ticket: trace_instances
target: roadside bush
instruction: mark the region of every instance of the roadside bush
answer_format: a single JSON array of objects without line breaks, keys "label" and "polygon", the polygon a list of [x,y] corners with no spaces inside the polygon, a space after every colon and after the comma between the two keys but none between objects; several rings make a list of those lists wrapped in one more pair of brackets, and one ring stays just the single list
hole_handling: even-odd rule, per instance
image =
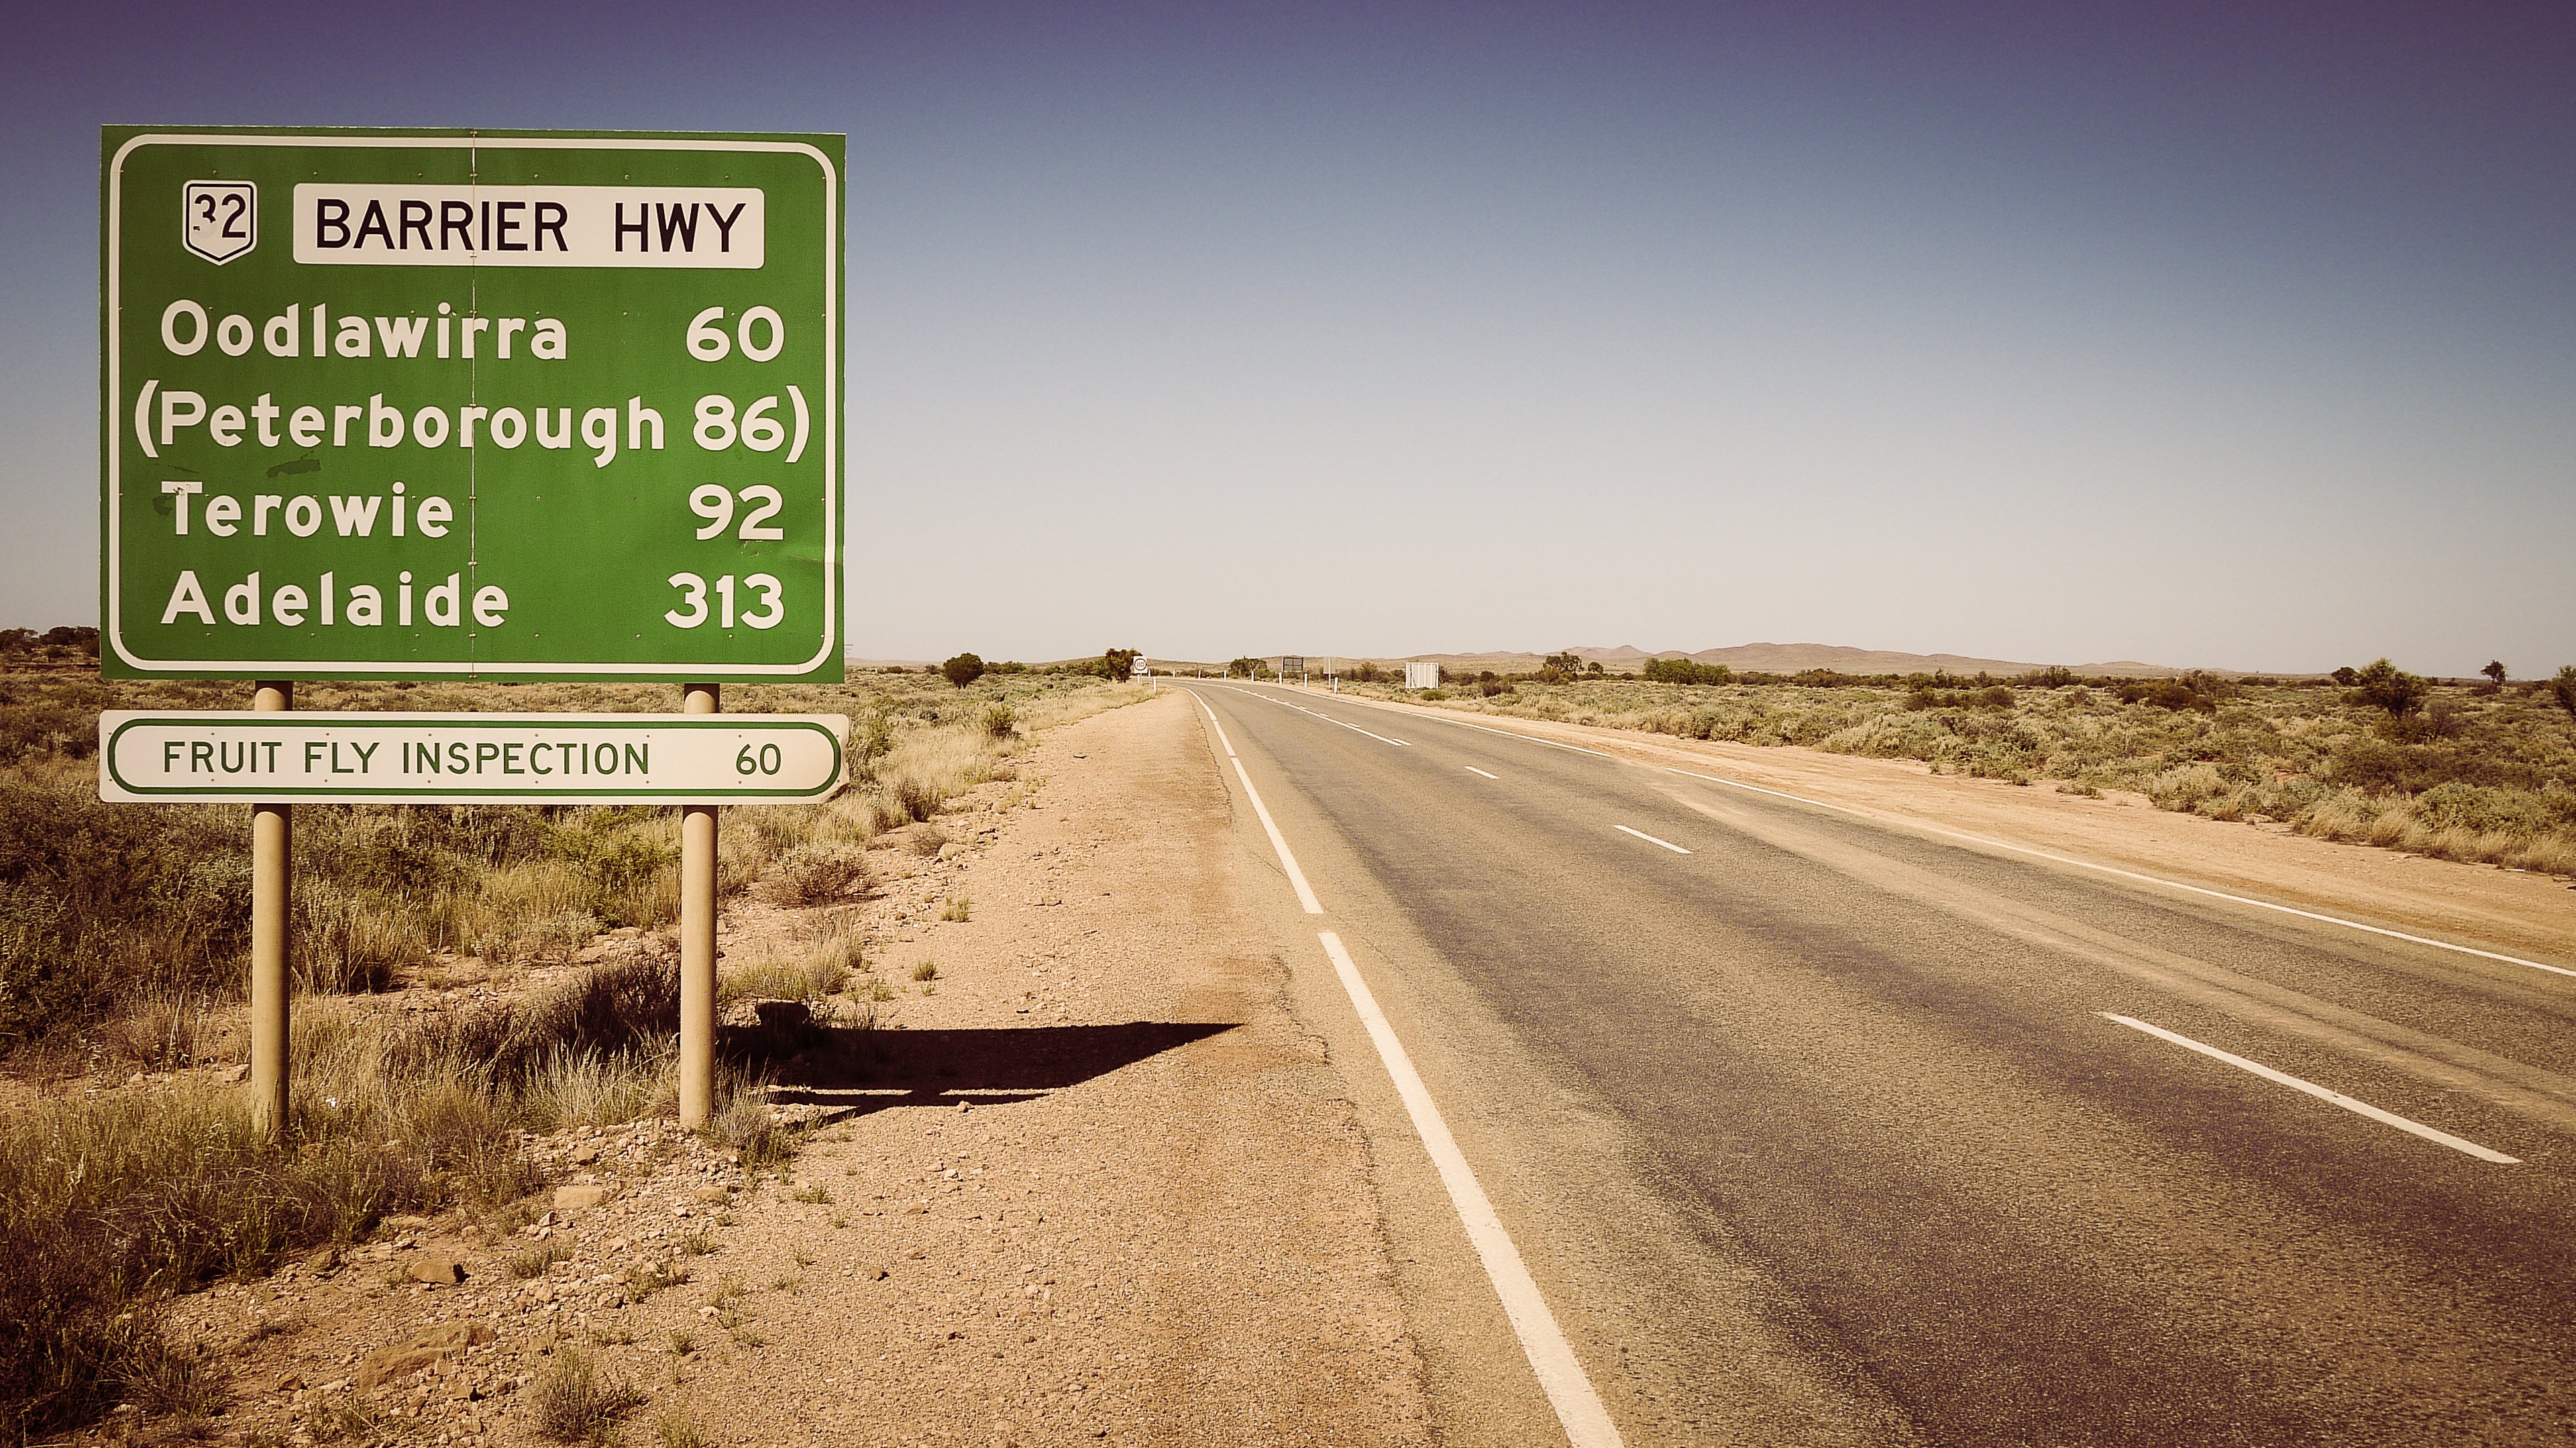
[{"label": "roadside bush", "polygon": [[557,852],[575,866],[586,888],[586,904],[591,912],[612,926],[648,926],[659,922],[670,914],[659,901],[680,854],[675,844],[634,830],[618,829],[613,822],[597,821],[578,829],[557,832]]},{"label": "roadside bush", "polygon": [[773,876],[773,888],[780,903],[803,906],[816,904],[843,896],[853,884],[863,882],[868,872],[864,849],[845,843],[816,842],[795,847],[781,859]]},{"label": "roadside bush", "polygon": [[2371,736],[2356,736],[2334,747],[2325,767],[2326,776],[2337,784],[2372,793],[2417,794],[2451,782],[2532,789],[2540,784],[2535,771],[2519,761],[2452,746],[2391,741]]},{"label": "roadside bush", "polygon": [[1685,658],[1650,658],[1643,663],[1639,677],[1646,681],[1684,685],[1712,686],[1730,684],[1734,679],[1733,671],[1725,664],[1704,664]]},{"label": "roadside bush", "polygon": [[95,712],[85,712],[55,704],[38,703],[0,710],[0,764],[13,763],[21,759],[41,755],[77,760],[92,757],[96,748]]},{"label": "roadside bush", "polygon": [[299,989],[316,994],[375,992],[388,988],[398,971],[414,969],[427,961],[427,944],[418,916],[385,899],[345,889],[326,880],[301,880],[293,898],[297,920],[293,960]]},{"label": "roadside bush", "polygon": [[2216,712],[2216,699],[2198,691],[2182,680],[2166,679],[2149,682],[2136,682],[2120,686],[2116,696],[2124,703],[2141,703],[2171,711]]},{"label": "roadside bush", "polygon": [[970,652],[964,652],[946,660],[940,667],[940,671],[952,686],[961,690],[971,685],[986,672],[986,665],[980,657]]},{"label": "roadside bush", "polygon": [[475,1063],[497,1085],[519,1087],[535,1077],[552,1055],[591,1052],[610,1054],[635,1050],[653,1051],[677,1030],[679,1013],[679,964],[676,950],[656,942],[623,961],[590,969],[557,989],[529,1000],[496,1002],[469,1009],[437,1013],[393,1035],[385,1045],[386,1069],[399,1076],[433,1074],[461,1062]]},{"label": "roadside bush", "polygon": [[243,811],[222,808],[107,805],[95,798],[95,782],[75,776],[76,784],[0,777],[0,1044],[29,1041],[107,1014],[121,997],[156,991],[229,990],[249,933],[250,874]]},{"label": "roadside bush", "polygon": [[2423,707],[2431,690],[2425,679],[2397,669],[2388,658],[2382,658],[2358,671],[2350,700],[2356,704],[2382,710],[2393,720],[2402,720]]}]

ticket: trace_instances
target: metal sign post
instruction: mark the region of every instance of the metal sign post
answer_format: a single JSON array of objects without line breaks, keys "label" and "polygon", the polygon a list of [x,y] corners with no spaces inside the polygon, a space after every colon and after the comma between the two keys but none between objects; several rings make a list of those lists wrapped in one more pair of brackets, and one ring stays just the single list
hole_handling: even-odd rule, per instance
[{"label": "metal sign post", "polygon": [[[688,805],[682,811],[679,1119],[684,1128],[705,1127],[713,1114],[716,971],[716,892],[718,865],[718,820],[715,806]],[[690,684],[684,689],[684,713],[710,716],[720,709],[720,686],[713,684]]]},{"label": "metal sign post", "polygon": [[[101,135],[101,663],[107,677],[258,679],[255,711],[286,711],[294,679],[637,680],[684,683],[687,714],[715,714],[718,681],[840,681],[843,136],[109,127]],[[656,743],[667,767],[633,770],[596,730],[670,723],[602,715],[540,739],[510,736],[507,715],[425,762],[426,736],[386,740],[335,714],[256,739],[263,762],[292,758],[294,770],[219,779],[224,744],[250,745],[226,716],[201,716],[211,736],[127,719],[101,759],[105,799],[252,799],[254,808],[253,1081],[263,1127],[277,1136],[286,1118],[292,798],[479,802],[504,798],[659,800],[683,805],[683,1117],[702,1124],[711,1109],[716,803],[730,798],[821,798],[812,742],[792,733],[751,741],[751,770],[729,777],[698,734]],[[558,777],[520,776],[508,763],[543,758]],[[598,778],[602,747],[620,767]]]},{"label": "metal sign post", "polygon": [[[253,900],[251,958],[251,1107],[255,1129],[273,1141],[282,1137],[289,1117],[290,1048],[289,989],[292,919],[292,805],[271,800],[252,803]],[[292,706],[292,682],[271,680],[254,686],[253,709],[262,713],[288,711]]]}]

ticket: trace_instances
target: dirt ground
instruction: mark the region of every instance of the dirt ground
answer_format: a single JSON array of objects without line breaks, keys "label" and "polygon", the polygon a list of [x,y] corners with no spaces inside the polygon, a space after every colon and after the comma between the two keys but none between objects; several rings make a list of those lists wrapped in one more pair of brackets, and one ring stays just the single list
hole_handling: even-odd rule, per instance
[{"label": "dirt ground", "polygon": [[[1385,1253],[1367,1151],[1336,1068],[1284,1007],[1284,969],[1250,924],[1223,792],[1184,696],[1177,693],[1054,730],[1020,763],[1021,785],[954,801],[937,854],[883,848],[864,919],[875,976],[894,989],[873,1030],[841,1032],[782,1066],[780,1098],[831,1116],[782,1174],[751,1173],[665,1122],[571,1133],[531,1147],[551,1169],[561,1207],[507,1236],[457,1220],[396,1222],[341,1264],[320,1256],[267,1280],[194,1294],[175,1317],[231,1374],[235,1403],[216,1431],[256,1441],[536,1442],[536,1393],[561,1353],[576,1352],[647,1397],[617,1421],[624,1442],[781,1444],[1398,1443],[1428,1439],[1420,1370]],[[729,912],[723,948],[813,925],[799,913],[747,901]]]}]

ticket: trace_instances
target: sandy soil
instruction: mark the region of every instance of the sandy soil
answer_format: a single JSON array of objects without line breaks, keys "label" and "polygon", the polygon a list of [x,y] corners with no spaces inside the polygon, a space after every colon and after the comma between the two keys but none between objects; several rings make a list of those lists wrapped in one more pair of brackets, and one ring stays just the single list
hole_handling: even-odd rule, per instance
[{"label": "sandy soil", "polygon": [[[1396,1443],[1428,1438],[1419,1364],[1387,1259],[1366,1149],[1336,1069],[1284,1008],[1284,970],[1250,922],[1222,784],[1212,773],[1185,695],[1170,694],[1054,731],[1021,762],[1022,787],[978,791],[938,823],[951,841],[934,856],[882,849],[866,920],[876,976],[896,990],[872,1031],[839,1033],[783,1066],[781,1097],[833,1115],[782,1175],[753,1173],[662,1122],[533,1143],[566,1205],[505,1237],[453,1221],[400,1220],[342,1264],[321,1256],[261,1283],[221,1285],[180,1305],[178,1325],[214,1349],[236,1387],[224,1434],[295,1442],[341,1441],[536,1442],[531,1397],[558,1354],[575,1350],[650,1396],[619,1423],[626,1442],[686,1441],[685,1424],[713,1443]],[[811,929],[798,913],[746,901],[727,923],[729,952],[767,932]],[[962,923],[938,918],[959,895],[972,902]]]}]

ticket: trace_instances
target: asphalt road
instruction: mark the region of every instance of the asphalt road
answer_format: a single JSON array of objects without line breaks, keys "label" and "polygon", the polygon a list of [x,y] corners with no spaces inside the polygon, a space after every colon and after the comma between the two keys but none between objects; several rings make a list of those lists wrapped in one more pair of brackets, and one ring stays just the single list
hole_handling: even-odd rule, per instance
[{"label": "asphalt road", "polygon": [[[1311,692],[1198,683],[1327,911],[1280,920],[1339,932],[1406,1045],[1626,1441],[2001,1444],[2531,1444],[2576,1440],[2576,979],[2155,888],[1749,791]],[[1396,1248],[1452,1442],[1563,1441],[1391,1098],[1369,1085],[1360,1104],[1378,1141]],[[1356,1082],[1382,1075],[1318,962],[1299,957],[1301,1007]],[[2108,1017],[2125,1017],[2368,1104],[2447,1138],[2430,1139]]]}]

